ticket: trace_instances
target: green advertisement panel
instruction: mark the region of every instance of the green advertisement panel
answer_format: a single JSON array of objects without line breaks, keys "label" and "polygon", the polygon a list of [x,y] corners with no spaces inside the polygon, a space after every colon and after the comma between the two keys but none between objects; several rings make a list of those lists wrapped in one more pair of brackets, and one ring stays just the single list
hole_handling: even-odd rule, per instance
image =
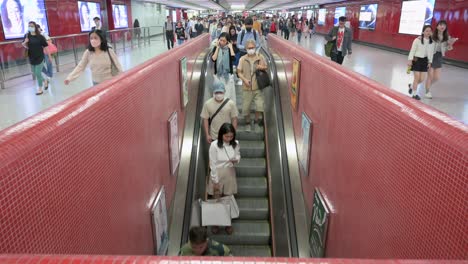
[{"label": "green advertisement panel", "polygon": [[312,213],[312,221],[310,231],[309,241],[310,247],[310,253],[312,258],[321,258],[325,257],[325,247],[326,243],[327,231],[329,219],[329,211],[323,198],[319,190],[316,187],[314,194],[313,206]]}]

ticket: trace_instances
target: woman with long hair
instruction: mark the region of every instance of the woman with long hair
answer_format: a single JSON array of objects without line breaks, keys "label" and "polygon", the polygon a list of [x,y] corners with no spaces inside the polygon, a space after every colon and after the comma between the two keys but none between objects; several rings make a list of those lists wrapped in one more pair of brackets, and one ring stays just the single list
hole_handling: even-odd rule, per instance
[{"label": "woman with long hair", "polygon": [[444,19],[438,22],[433,34],[432,38],[435,44],[434,51],[432,66],[428,71],[428,75],[426,81],[426,98],[432,99],[432,95],[430,91],[431,85],[440,79],[440,74],[444,57],[446,52],[453,49],[453,44],[459,39],[455,38],[451,38],[448,33],[447,23]]},{"label": "woman with long hair", "polygon": [[104,33],[100,30],[94,30],[89,33],[89,43],[88,47],[84,53],[82,59],[72,72],[68,76],[64,82],[67,85],[81,74],[89,64],[91,71],[93,84],[95,85],[111,78],[116,74],[112,72],[112,68],[117,68],[117,73],[123,72],[122,67],[114,51],[110,48],[108,46]]},{"label": "woman with long hair", "polygon": [[45,53],[47,53],[50,61],[52,59],[51,55],[48,49],[48,44],[45,37],[41,34],[37,25],[35,22],[32,21],[28,23],[28,29],[29,33],[26,34],[23,42],[22,43],[23,47],[27,49],[28,58],[32,67],[32,72],[36,79],[38,86],[37,90],[36,95],[42,95],[44,90],[48,90],[48,84],[47,86],[42,75],[45,59]]},{"label": "woman with long hair", "polygon": [[[236,131],[233,125],[229,123],[224,123],[219,130],[218,139],[212,142],[209,149],[209,153],[210,167],[211,171],[207,190],[209,195],[211,195],[216,199],[225,196],[233,195],[237,194],[237,187],[236,174],[234,165],[239,163],[241,157],[240,152],[240,147],[239,143],[236,139]],[[225,229],[228,234],[232,234],[233,230],[232,226],[225,227]],[[218,233],[220,229],[216,226],[212,226],[212,233]]]},{"label": "woman with long hair", "polygon": [[418,85],[423,82],[429,69],[433,61],[434,49],[434,42],[432,39],[432,27],[429,25],[425,25],[423,28],[421,36],[420,36],[414,40],[408,58],[408,65],[414,73],[414,79],[412,87],[410,87],[409,92],[415,100],[419,100],[421,99],[418,94]]},{"label": "woman with long hair", "polygon": [[211,58],[214,63],[215,81],[219,81],[223,83],[226,90],[225,94],[227,98],[231,99],[236,104],[236,93],[234,80],[233,73],[233,69],[235,58],[235,54],[232,43],[231,44],[230,39],[228,33],[221,33],[218,39],[217,44],[213,49]]}]

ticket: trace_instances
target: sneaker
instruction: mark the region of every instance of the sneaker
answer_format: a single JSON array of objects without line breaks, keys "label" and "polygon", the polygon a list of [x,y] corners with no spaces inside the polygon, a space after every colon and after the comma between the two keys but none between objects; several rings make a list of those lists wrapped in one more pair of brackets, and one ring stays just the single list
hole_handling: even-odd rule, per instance
[{"label": "sneaker", "polygon": [[413,95],[412,98],[417,100],[421,100],[422,99],[418,96],[420,95],[415,94],[417,95]]},{"label": "sneaker", "polygon": [[245,130],[247,132],[251,132],[251,125],[249,124],[247,124]]},{"label": "sneaker", "polygon": [[425,98],[430,99],[432,99],[433,98],[431,92],[427,92],[425,95]]},{"label": "sneaker", "polygon": [[409,89],[408,92],[410,94],[412,94],[413,89],[412,91],[412,85],[410,84],[408,84]]}]

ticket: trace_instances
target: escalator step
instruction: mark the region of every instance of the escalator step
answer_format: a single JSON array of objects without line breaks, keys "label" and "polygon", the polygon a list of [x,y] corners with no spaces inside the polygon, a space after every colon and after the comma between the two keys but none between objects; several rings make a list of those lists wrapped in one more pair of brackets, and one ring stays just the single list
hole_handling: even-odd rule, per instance
[{"label": "escalator step", "polygon": [[257,125],[255,125],[252,129],[251,127],[251,131],[246,131],[246,125],[238,125],[238,127],[236,133],[236,139],[240,141],[241,145],[243,144],[242,142],[246,140],[248,141],[251,140],[258,140],[263,141],[264,139],[264,133],[263,128],[262,128]]},{"label": "escalator step", "polygon": [[240,212],[240,220],[269,220],[269,209],[268,198],[244,198],[240,195],[236,200],[238,204]]},{"label": "escalator step", "polygon": [[215,240],[224,244],[231,245],[269,245],[270,241],[270,223],[267,221],[259,221],[237,220],[233,220],[232,224],[234,231],[231,235],[227,234],[221,226],[218,234],[211,234],[211,228],[208,228],[209,237]]},{"label": "escalator step", "polygon": [[268,194],[267,181],[266,177],[255,177],[251,178],[243,177],[238,177],[237,180],[238,188],[238,192],[237,196],[240,197],[267,197]]},{"label": "escalator step", "polygon": [[249,141],[245,140],[240,144],[242,144],[240,149],[242,158],[264,158],[265,156],[265,145],[263,141]]},{"label": "escalator step", "polygon": [[235,166],[236,168],[236,174],[238,178],[241,177],[257,177],[266,175],[266,160],[263,158],[241,158],[241,159],[240,163]]},{"label": "escalator step", "polygon": [[233,256],[245,256],[266,257],[271,257],[271,254],[272,255],[270,246],[249,245],[227,245],[230,249]]}]

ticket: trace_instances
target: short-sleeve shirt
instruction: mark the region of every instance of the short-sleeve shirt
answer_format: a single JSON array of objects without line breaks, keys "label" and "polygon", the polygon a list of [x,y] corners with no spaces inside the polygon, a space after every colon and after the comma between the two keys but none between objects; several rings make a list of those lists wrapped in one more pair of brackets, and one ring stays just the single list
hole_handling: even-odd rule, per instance
[{"label": "short-sleeve shirt", "polygon": [[47,42],[44,36],[40,35],[36,35],[28,34],[24,38],[28,37],[29,41],[27,44],[28,48],[28,55],[31,65],[38,65],[42,63],[43,63],[45,57],[44,52],[44,47],[48,46]]},{"label": "short-sleeve shirt", "polygon": [[[213,139],[217,139],[220,127],[225,123],[231,123],[232,118],[238,117],[238,110],[235,104],[232,100],[230,100],[221,110],[212,121],[210,128],[210,134]],[[201,114],[201,118],[207,119],[214,115],[217,110],[222,104],[224,102],[217,102],[214,98],[210,98],[210,99],[206,101],[203,107]]]},{"label": "short-sleeve shirt", "polygon": [[[216,241],[209,239],[208,242],[208,246],[206,250],[202,255],[203,256],[232,256],[230,249],[225,245]],[[196,256],[193,252],[191,247],[190,242],[186,244],[180,249],[179,256]]]}]

